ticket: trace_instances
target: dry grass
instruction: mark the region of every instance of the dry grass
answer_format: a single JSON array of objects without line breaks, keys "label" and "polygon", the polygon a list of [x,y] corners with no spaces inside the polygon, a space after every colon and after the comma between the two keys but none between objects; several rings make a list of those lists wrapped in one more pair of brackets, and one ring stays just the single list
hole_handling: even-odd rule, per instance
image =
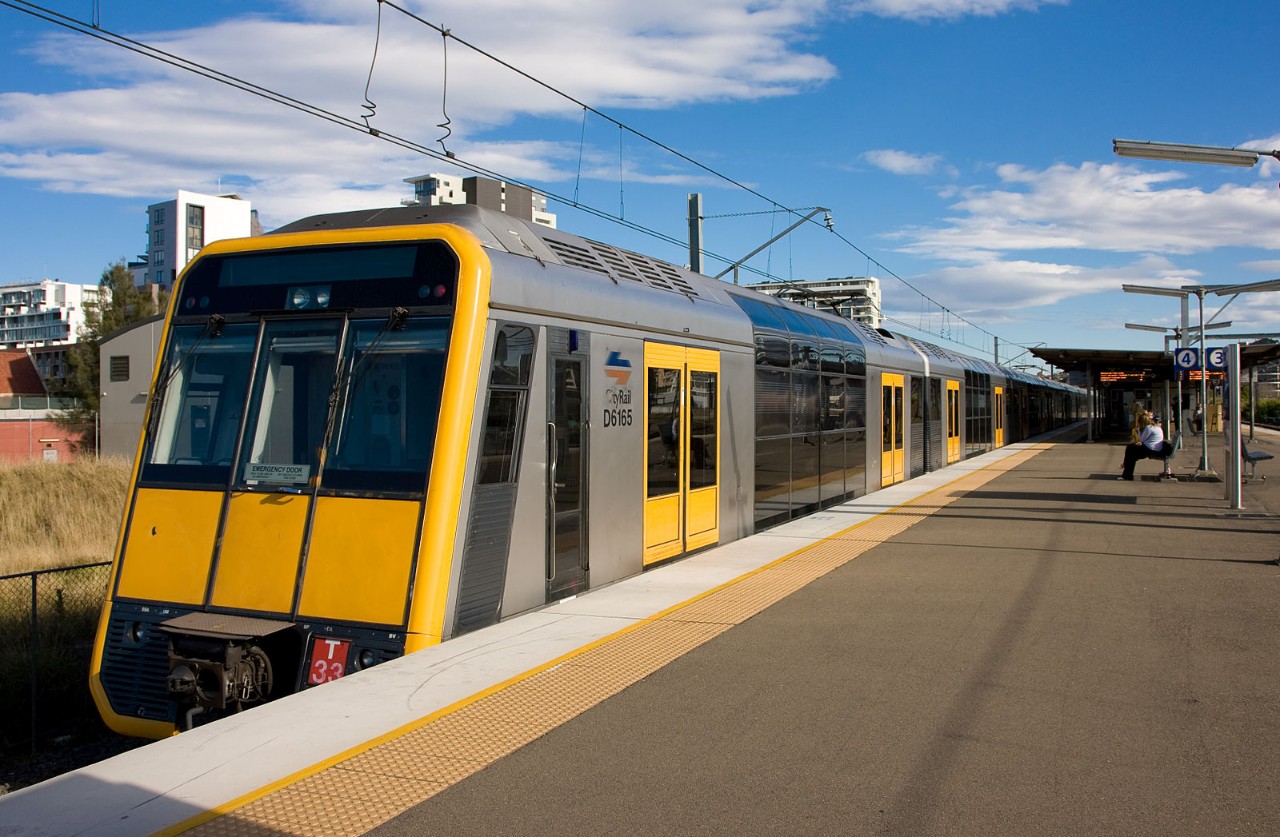
[{"label": "dry grass", "polygon": [[110,560],[114,549],[126,497],[131,464],[122,458],[93,459],[85,457],[70,463],[49,464],[42,462],[0,463],[0,575],[12,573]]}]

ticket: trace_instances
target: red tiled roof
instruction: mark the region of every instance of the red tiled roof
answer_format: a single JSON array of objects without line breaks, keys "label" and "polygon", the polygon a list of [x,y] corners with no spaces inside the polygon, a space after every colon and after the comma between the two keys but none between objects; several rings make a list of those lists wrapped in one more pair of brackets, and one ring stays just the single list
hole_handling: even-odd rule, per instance
[{"label": "red tiled roof", "polygon": [[0,350],[0,395],[45,395],[46,389],[29,355],[23,350]]}]

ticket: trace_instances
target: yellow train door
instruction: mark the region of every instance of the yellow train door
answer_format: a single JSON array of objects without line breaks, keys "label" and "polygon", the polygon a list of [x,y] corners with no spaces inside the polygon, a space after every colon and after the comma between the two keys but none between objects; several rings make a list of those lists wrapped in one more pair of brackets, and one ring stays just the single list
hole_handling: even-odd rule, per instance
[{"label": "yellow train door", "polygon": [[960,386],[959,381],[947,380],[946,385],[947,394],[946,399],[946,446],[947,463],[951,464],[959,461],[961,455],[960,432],[960,406],[959,402]]},{"label": "yellow train door", "polygon": [[1004,420],[1005,412],[1004,391],[1002,387],[994,387],[994,414],[993,418],[994,434],[994,446],[997,448],[1002,447],[1004,443]]},{"label": "yellow train door", "polygon": [[645,347],[644,546],[644,565],[651,564],[718,541],[719,477],[719,352],[649,342]]},{"label": "yellow train door", "polygon": [[881,461],[882,479],[882,487],[904,480],[905,476],[904,435],[904,400],[905,378],[901,374],[882,373],[882,457]]}]

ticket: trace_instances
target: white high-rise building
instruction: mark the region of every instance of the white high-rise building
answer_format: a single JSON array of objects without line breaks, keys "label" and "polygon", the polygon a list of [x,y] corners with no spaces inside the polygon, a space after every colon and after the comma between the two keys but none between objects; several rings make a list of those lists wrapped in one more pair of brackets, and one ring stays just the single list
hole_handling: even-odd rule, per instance
[{"label": "white high-rise building", "polygon": [[145,257],[129,264],[136,285],[142,286],[148,283],[170,288],[181,271],[202,247],[213,241],[261,234],[262,230],[250,203],[234,195],[215,196],[180,190],[174,200],[148,206],[148,248]]},{"label": "white high-rise building", "polygon": [[482,177],[464,177],[442,174],[429,174],[408,178],[403,181],[414,186],[414,196],[401,202],[407,206],[419,205],[470,204],[500,211],[553,228],[556,228],[556,215],[547,212],[547,196],[528,188]]},{"label": "white high-rise building", "polygon": [[873,328],[878,328],[881,320],[881,296],[879,279],[875,277],[846,277],[821,280],[797,281],[768,281],[749,286],[755,290],[812,308],[836,313],[849,319],[861,322]]},{"label": "white high-rise building", "polygon": [[13,284],[0,286],[0,349],[25,349],[74,343],[78,340],[78,334],[85,321],[85,309],[97,304],[99,292],[98,285],[81,285],[46,279],[39,282]]}]

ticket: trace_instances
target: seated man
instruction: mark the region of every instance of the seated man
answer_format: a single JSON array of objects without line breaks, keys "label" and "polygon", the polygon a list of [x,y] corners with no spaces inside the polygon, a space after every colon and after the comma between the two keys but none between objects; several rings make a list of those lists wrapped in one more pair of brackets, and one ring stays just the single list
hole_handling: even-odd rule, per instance
[{"label": "seated man", "polygon": [[1126,445],[1121,479],[1133,481],[1134,477],[1134,468],[1138,460],[1145,458],[1165,459],[1172,450],[1172,445],[1165,440],[1163,431],[1159,424],[1154,422],[1149,411],[1139,414],[1136,428],[1137,434],[1137,442]]}]

